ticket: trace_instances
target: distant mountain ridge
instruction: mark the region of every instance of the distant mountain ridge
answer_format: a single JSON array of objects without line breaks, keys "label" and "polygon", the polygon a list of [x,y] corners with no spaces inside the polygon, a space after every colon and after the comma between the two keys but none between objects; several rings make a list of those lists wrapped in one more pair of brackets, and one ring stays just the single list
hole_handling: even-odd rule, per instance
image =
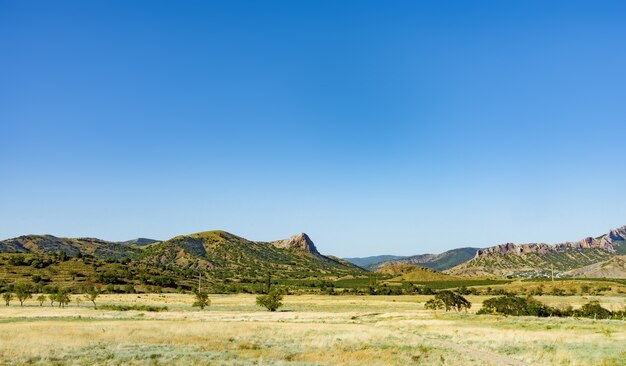
[{"label": "distant mountain ridge", "polygon": [[575,242],[567,242],[550,245],[543,243],[516,244],[508,243],[477,251],[475,257],[468,261],[446,271],[452,274],[469,276],[482,275],[492,275],[522,277],[543,276],[552,275],[553,270],[557,271],[557,275],[567,275],[571,273],[578,273],[582,276],[576,269],[608,261],[621,254],[626,254],[626,225],[616,229],[611,230],[606,234],[596,238],[588,237]]},{"label": "distant mountain ridge", "polygon": [[121,244],[138,246],[142,246],[160,242],[160,240],[156,240],[147,238],[137,238],[135,239],[129,240],[121,242],[118,242]]},{"label": "distant mountain ridge", "polygon": [[363,268],[367,268],[371,265],[385,261],[406,258],[406,256],[386,255],[381,255],[377,256],[361,257],[342,258],[347,261]]},{"label": "distant mountain ridge", "polygon": [[[448,269],[465,262],[474,257],[478,248],[466,247],[451,250],[438,254],[423,254],[403,257],[399,256],[384,255],[376,257],[354,258],[345,258],[345,259],[366,269],[372,271],[376,271],[386,266],[406,264],[413,265],[417,265],[424,267],[441,271]],[[381,260],[375,260],[379,258]],[[359,263],[365,264],[360,265]]]}]

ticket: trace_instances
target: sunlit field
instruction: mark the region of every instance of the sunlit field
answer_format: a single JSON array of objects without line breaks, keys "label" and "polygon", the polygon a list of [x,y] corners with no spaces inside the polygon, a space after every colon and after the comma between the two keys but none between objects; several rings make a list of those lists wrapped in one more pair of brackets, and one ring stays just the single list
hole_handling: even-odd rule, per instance
[{"label": "sunlit field", "polygon": [[[424,309],[424,302],[431,296],[287,296],[284,300],[285,306],[275,313],[256,307],[254,295],[211,295],[211,307],[201,310],[192,307],[193,296],[180,294],[123,294],[99,296],[98,304],[137,304],[167,306],[169,310],[160,312],[94,310],[91,304],[78,295],[73,295],[70,307],[59,308],[29,300],[21,307],[14,301],[10,307],[0,306],[0,364],[105,364],[171,364],[251,365],[258,364],[294,365],[395,365],[418,364],[447,365],[530,365],[545,364],[568,365],[626,365],[626,322],[619,320],[601,320],[562,318],[509,317],[474,314],[486,296],[467,296],[473,305],[469,313],[448,313]],[[596,298],[608,309],[622,309],[626,304],[626,298],[617,296],[589,297],[574,296],[562,297],[540,296],[539,301],[554,305],[565,303],[577,306]]]}]

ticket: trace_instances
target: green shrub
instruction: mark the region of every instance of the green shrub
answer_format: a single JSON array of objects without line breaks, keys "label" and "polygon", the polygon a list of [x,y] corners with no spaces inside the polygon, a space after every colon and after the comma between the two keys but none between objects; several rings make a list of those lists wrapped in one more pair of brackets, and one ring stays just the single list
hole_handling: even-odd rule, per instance
[{"label": "green shrub", "polygon": [[558,311],[541,303],[530,296],[526,297],[522,297],[511,295],[502,296],[493,298],[483,301],[483,307],[478,312],[478,314],[495,314],[521,316],[535,316],[544,317],[553,315],[557,315]]},{"label": "green shrub", "polygon": [[580,308],[574,311],[574,315],[580,317],[590,318],[597,319],[608,319],[612,317],[612,312],[607,309],[603,308],[597,300],[594,300],[584,305]]},{"label": "green shrub", "polygon": [[257,296],[256,301],[257,305],[264,307],[272,312],[275,311],[283,305],[282,302],[283,296],[281,292],[274,289],[269,292],[269,293],[265,295],[261,295]]}]

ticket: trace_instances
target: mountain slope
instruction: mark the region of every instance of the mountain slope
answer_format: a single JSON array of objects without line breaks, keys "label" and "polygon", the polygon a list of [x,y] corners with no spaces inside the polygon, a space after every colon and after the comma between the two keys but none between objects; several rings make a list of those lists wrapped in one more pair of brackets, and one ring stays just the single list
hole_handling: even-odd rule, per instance
[{"label": "mountain slope", "polygon": [[586,278],[626,278],[626,256],[617,256],[605,261],[596,263],[569,271],[566,274],[573,277]]},{"label": "mountain slope", "polygon": [[379,263],[384,261],[400,259],[406,256],[384,255],[380,255],[378,256],[361,257],[343,258],[343,259],[360,267],[365,268],[371,265]]},{"label": "mountain slope", "polygon": [[626,239],[626,225],[597,238],[589,237],[576,242],[566,242],[553,245],[542,243],[534,243],[517,245],[509,243],[492,247],[478,251],[473,259],[448,270],[447,273],[470,276],[481,275],[492,275],[522,277],[547,276],[551,275],[554,269],[556,276],[566,276],[568,271],[587,266],[607,261],[626,250],[624,243]]},{"label": "mountain slope", "polygon": [[425,254],[383,261],[369,265],[367,269],[372,270],[376,270],[383,267],[396,264],[411,264],[442,271],[454,267],[471,259],[476,255],[478,248],[466,247],[464,248],[453,249],[440,254]]}]

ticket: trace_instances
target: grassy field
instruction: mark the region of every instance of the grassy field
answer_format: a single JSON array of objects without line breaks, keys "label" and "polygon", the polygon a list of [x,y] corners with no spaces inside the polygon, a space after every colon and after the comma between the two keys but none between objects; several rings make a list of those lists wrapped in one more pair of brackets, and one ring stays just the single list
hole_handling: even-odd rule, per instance
[{"label": "grassy field", "polygon": [[[292,365],[405,365],[409,364],[450,365],[626,365],[626,325],[625,321],[560,318],[505,317],[474,314],[486,296],[467,296],[474,305],[469,313],[456,314],[424,310],[424,302],[431,296],[287,296],[282,311],[271,313],[257,308],[253,295],[211,295],[212,305],[203,311],[192,308],[193,296],[180,294],[121,294],[100,296],[98,303],[103,304],[150,305],[167,306],[169,311],[157,312],[95,310],[74,294],[72,304],[64,309],[39,304],[29,299],[22,308],[15,302],[9,307],[0,306],[0,364],[83,364],[106,365],[131,364]],[[567,303],[577,306],[596,298],[608,309],[620,309],[626,306],[626,298],[619,296],[586,297],[576,296],[559,297],[541,296],[539,300],[552,305]]]}]

